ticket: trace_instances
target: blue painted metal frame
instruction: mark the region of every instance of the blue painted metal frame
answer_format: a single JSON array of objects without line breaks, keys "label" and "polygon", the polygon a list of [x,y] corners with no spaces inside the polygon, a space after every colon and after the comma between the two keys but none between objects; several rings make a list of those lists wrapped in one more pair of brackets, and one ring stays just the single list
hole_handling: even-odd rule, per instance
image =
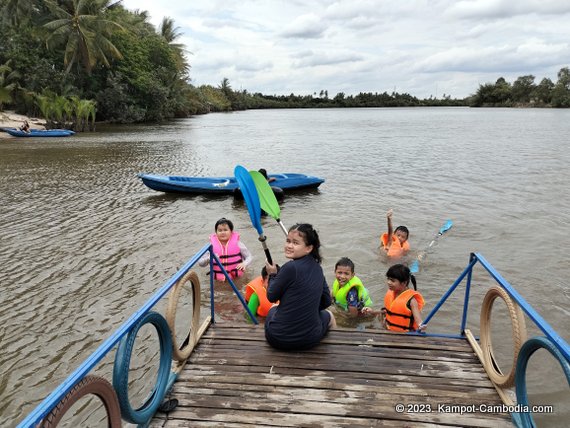
[{"label": "blue painted metal frame", "polygon": [[[34,427],[73,387],[101,361],[104,357],[137,323],[182,277],[206,252],[210,252],[210,269],[212,273],[214,263],[221,267],[223,273],[251,319],[257,324],[258,322],[217,256],[213,252],[211,245],[207,244],[203,247],[140,308],[106,340],[61,384],[45,399],[19,424],[17,428]],[[463,280],[467,277],[463,312],[460,331],[460,335],[438,334],[428,333],[429,336],[441,337],[464,338],[464,332],[466,324],[473,268],[479,262],[495,280],[518,304],[522,309],[556,347],[569,362],[570,360],[570,345],[552,329],[549,325],[524,299],[489,263],[480,253],[471,253],[468,265],[442,297],[425,319],[424,324],[428,323]],[[215,323],[214,290],[214,275],[210,275],[211,319]],[[171,373],[167,389],[168,391],[177,378],[176,374]],[[409,335],[426,335],[426,333],[412,332]]]},{"label": "blue painted metal frame", "polygon": [[[52,410],[69,391],[89,373],[138,322],[146,313],[152,309],[183,276],[206,252],[210,251],[210,271],[212,271],[214,261],[220,267],[251,319],[257,324],[258,322],[254,314],[252,314],[243,298],[220,261],[213,251],[210,243],[203,247],[187,262],[140,308],[126,321],[106,340],[69,376],[28,415],[17,427],[22,428],[34,427]],[[214,323],[214,295],[213,291],[214,275],[210,275],[211,304],[211,318]],[[167,391],[171,388],[177,376],[171,372],[168,383]]]},{"label": "blue painted metal frame", "polygon": [[463,337],[466,323],[473,267],[479,262],[482,266],[522,309],[526,314],[544,334],[548,337],[567,360],[570,361],[570,345],[552,329],[552,327],[534,310],[514,288],[509,282],[505,280],[481,254],[477,253],[471,253],[468,266],[447,291],[425,319],[423,324],[427,324],[447,299],[467,275],[463,313],[460,333]]}]

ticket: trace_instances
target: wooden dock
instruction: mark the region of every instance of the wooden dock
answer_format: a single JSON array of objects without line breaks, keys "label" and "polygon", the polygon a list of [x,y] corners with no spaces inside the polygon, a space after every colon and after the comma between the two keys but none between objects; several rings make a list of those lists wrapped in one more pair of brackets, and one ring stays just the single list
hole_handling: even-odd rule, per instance
[{"label": "wooden dock", "polygon": [[301,352],[281,352],[273,349],[265,342],[263,326],[232,326],[219,323],[210,326],[205,332],[181,373],[169,396],[179,400],[179,406],[169,413],[157,413],[151,422],[150,427],[274,426],[335,427],[428,427],[441,426],[464,427],[513,427],[510,415],[502,412],[474,411],[475,406],[501,405],[501,400],[468,342],[460,339],[410,336],[374,330],[335,329],[313,350]]}]

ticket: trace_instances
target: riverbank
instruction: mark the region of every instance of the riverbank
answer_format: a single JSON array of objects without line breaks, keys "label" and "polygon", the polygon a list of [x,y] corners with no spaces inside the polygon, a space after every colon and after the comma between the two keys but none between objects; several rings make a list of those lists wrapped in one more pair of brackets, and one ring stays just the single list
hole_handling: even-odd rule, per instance
[{"label": "riverbank", "polygon": [[[18,128],[27,120],[30,125],[30,129],[45,129],[45,122],[43,119],[33,118],[23,115],[17,114],[12,111],[2,111],[0,114],[0,128]],[[4,132],[0,132],[0,139],[5,138],[15,138]]]}]

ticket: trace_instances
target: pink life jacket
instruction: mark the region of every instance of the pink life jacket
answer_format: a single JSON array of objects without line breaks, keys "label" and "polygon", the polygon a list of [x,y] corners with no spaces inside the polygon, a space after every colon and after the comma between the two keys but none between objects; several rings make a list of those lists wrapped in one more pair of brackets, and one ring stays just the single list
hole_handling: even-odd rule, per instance
[{"label": "pink life jacket", "polygon": [[[234,278],[243,276],[243,271],[237,269],[237,265],[243,261],[238,243],[239,241],[239,233],[235,232],[232,232],[231,236],[226,245],[225,246],[221,244],[216,234],[210,235],[210,241],[213,247],[213,251],[217,255],[225,269],[233,280]],[[215,262],[213,265],[213,271],[215,275],[215,279],[219,281],[225,281],[226,279],[219,266]]]}]

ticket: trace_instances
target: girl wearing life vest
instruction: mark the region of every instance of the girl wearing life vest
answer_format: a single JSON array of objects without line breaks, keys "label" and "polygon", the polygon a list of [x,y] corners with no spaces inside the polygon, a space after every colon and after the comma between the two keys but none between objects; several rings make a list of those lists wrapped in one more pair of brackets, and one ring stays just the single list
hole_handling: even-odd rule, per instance
[{"label": "girl wearing life vest", "polygon": [[[246,267],[250,264],[253,258],[250,252],[245,245],[241,242],[239,233],[235,232],[233,223],[229,220],[225,218],[221,218],[215,224],[215,233],[209,236],[214,252],[218,257],[232,280],[242,276]],[[214,262],[213,269],[213,273],[217,281],[225,281],[226,278],[219,266]],[[206,266],[209,262],[210,256],[207,254],[197,263],[201,266]]]},{"label": "girl wearing life vest", "polygon": [[381,243],[382,247],[389,257],[394,258],[399,258],[407,254],[410,248],[408,240],[409,234],[409,229],[405,226],[398,226],[394,231],[392,225],[392,220],[393,210],[391,209],[386,213],[388,232],[381,235]]},{"label": "girl wearing life vest", "polygon": [[[424,305],[424,300],[420,293],[416,291],[416,281],[414,275],[410,273],[409,268],[402,264],[396,264],[389,268],[386,274],[388,290],[385,296],[382,311],[384,318],[383,322],[386,328],[392,331],[406,332],[426,329],[422,323],[421,312]],[[411,279],[414,290],[407,288]]]},{"label": "girl wearing life vest", "polygon": [[[270,303],[267,297],[268,274],[265,265],[261,271],[261,276],[256,277],[246,285],[245,292],[245,299],[248,304],[248,307],[252,313],[262,317],[266,317],[269,311],[273,306],[279,303]],[[276,266],[279,270],[279,265]]]},{"label": "girl wearing life vest", "polygon": [[348,312],[350,316],[375,315],[379,314],[371,309],[372,303],[367,290],[363,285],[360,279],[354,273],[354,264],[350,258],[343,257],[335,264],[335,280],[333,284],[331,295],[335,304],[339,307]]}]

